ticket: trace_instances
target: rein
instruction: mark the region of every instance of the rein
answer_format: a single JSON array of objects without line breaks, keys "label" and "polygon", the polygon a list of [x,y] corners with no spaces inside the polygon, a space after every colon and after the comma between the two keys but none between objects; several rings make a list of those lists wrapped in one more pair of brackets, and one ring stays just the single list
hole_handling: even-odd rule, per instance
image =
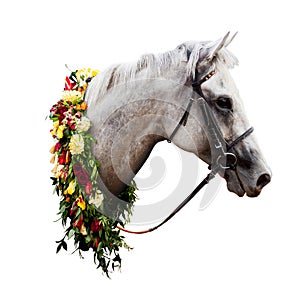
[{"label": "rein", "polygon": [[232,169],[236,169],[237,158],[235,154],[229,151],[241,141],[250,135],[255,130],[252,126],[231,143],[226,142],[218,125],[209,107],[202,90],[201,85],[212,77],[216,73],[213,71],[198,81],[198,72],[196,68],[195,76],[192,84],[193,90],[192,96],[189,101],[188,105],[181,119],[175,128],[167,141],[170,143],[181,126],[185,126],[189,117],[189,113],[193,103],[198,103],[200,106],[204,117],[207,135],[211,148],[211,154],[212,160],[209,166],[210,172],[190,194],[159,224],[146,230],[138,231],[134,231],[126,229],[118,225],[117,228],[125,232],[135,234],[143,234],[151,232],[157,229],[166,223],[186,205],[199,191],[213,179],[220,170]]}]

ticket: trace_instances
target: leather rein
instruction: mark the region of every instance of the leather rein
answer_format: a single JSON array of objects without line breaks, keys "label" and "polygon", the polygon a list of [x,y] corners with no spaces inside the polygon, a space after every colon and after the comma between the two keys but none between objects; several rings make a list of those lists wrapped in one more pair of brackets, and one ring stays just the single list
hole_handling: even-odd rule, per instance
[{"label": "leather rein", "polygon": [[229,151],[241,141],[250,135],[255,129],[251,127],[233,141],[229,143],[225,140],[219,127],[209,107],[202,90],[201,85],[212,77],[216,71],[212,71],[203,78],[198,79],[199,77],[197,69],[196,68],[195,76],[192,83],[193,92],[186,109],[181,119],[175,128],[167,141],[170,143],[181,126],[185,126],[189,117],[189,113],[193,103],[199,104],[202,112],[208,140],[211,147],[211,163],[209,166],[210,172],[190,194],[160,223],[153,227],[146,230],[136,231],[129,230],[117,225],[117,228],[125,232],[135,234],[143,234],[151,232],[157,229],[166,223],[188,203],[197,193],[215,177],[217,173],[223,170],[236,168],[237,158],[235,154]]}]

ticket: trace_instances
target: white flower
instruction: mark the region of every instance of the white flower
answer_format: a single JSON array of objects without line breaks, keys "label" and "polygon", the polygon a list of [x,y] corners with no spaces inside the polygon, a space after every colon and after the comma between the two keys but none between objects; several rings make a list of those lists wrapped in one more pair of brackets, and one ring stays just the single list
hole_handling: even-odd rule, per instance
[{"label": "white flower", "polygon": [[55,178],[59,178],[64,167],[64,165],[59,165],[57,164],[52,171],[54,174],[54,176]]},{"label": "white flower", "polygon": [[94,198],[90,198],[89,200],[89,204],[93,204],[98,208],[100,206],[104,199],[104,197],[100,190],[97,190],[95,194]]},{"label": "white flower", "polygon": [[86,117],[82,117],[80,121],[78,122],[77,129],[80,132],[84,132],[88,131],[89,127],[90,129],[91,124],[90,120]]},{"label": "white flower", "polygon": [[75,134],[71,137],[69,147],[70,147],[70,151],[72,155],[77,154],[79,154],[83,152],[84,150],[84,141],[83,137],[79,134]]}]

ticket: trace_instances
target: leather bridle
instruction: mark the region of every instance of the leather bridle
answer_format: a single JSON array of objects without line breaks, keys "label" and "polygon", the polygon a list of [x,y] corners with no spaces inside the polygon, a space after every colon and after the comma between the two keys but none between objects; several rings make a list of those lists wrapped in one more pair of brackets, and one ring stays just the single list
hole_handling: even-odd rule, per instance
[{"label": "leather bridle", "polygon": [[160,223],[154,227],[141,231],[134,231],[128,230],[120,226],[116,226],[121,230],[129,233],[138,234],[142,234],[152,232],[167,222],[187,204],[210,180],[214,178],[217,173],[223,172],[227,169],[236,169],[237,159],[235,154],[231,152],[231,149],[248,136],[255,130],[251,127],[230,143],[225,140],[219,127],[209,107],[207,100],[206,100],[202,90],[201,85],[212,77],[216,71],[212,71],[203,78],[199,78],[197,68],[192,83],[193,92],[187,107],[181,119],[175,128],[167,141],[170,143],[181,126],[185,126],[187,122],[192,105],[195,103],[199,104],[204,120],[205,129],[211,149],[211,163],[209,166],[210,172],[202,181],[179,205],[175,210]]},{"label": "leather bridle", "polygon": [[233,141],[229,143],[225,140],[219,127],[213,115],[206,99],[203,93],[201,85],[212,77],[216,72],[214,71],[211,72],[204,77],[199,80],[198,71],[196,70],[194,79],[192,83],[193,92],[187,107],[180,121],[172,133],[168,141],[170,143],[174,137],[181,126],[185,126],[189,117],[189,113],[193,103],[199,103],[203,117],[207,135],[211,148],[212,157],[210,167],[217,165],[224,169],[234,169],[237,162],[237,158],[235,154],[229,151],[241,141],[251,134],[255,129],[251,127]]}]

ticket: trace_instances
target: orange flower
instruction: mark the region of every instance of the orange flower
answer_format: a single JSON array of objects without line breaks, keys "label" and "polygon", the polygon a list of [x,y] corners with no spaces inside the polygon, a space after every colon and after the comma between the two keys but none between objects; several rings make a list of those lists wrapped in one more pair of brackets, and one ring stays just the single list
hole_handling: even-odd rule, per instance
[{"label": "orange flower", "polygon": [[84,100],[81,104],[81,110],[86,110],[87,108],[87,104]]},{"label": "orange flower", "polygon": [[65,163],[69,163],[70,161],[70,157],[71,155],[69,151],[66,152]]},{"label": "orange flower", "polygon": [[84,100],[82,103],[76,105],[76,110],[79,111],[80,110],[85,111],[87,108],[87,104]]}]

